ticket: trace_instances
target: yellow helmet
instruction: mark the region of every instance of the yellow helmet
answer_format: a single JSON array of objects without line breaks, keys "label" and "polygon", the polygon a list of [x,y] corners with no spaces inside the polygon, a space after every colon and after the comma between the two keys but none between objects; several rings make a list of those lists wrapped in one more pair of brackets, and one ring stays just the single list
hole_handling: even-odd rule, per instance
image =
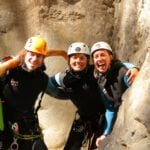
[{"label": "yellow helmet", "polygon": [[46,55],[47,54],[47,50],[46,49],[47,45],[46,41],[42,38],[38,37],[30,37],[27,41],[24,47],[26,50],[34,52],[42,55]]}]

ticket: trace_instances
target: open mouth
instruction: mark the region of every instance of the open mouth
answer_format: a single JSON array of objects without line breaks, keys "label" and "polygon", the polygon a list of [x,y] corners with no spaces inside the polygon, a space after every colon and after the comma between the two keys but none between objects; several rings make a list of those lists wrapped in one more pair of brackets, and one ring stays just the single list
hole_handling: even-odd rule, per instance
[{"label": "open mouth", "polygon": [[97,64],[98,67],[104,67],[105,65],[105,63],[100,63],[102,64]]}]

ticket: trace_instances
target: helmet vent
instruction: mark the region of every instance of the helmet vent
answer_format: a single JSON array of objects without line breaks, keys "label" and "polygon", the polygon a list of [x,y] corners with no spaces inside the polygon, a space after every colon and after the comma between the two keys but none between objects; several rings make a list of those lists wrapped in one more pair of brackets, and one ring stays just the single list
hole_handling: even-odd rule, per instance
[{"label": "helmet vent", "polygon": [[76,47],[75,50],[76,52],[80,52],[81,50],[81,48],[80,47]]}]

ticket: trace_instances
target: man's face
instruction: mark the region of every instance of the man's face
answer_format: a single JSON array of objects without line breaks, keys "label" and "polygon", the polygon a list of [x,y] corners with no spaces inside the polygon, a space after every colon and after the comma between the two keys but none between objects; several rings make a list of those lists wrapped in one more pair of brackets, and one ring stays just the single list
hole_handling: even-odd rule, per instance
[{"label": "man's face", "polygon": [[40,54],[39,54],[29,51],[28,50],[25,56],[25,61],[24,59],[25,63],[25,64],[28,70],[31,71],[35,70],[43,65],[44,60],[44,56]]},{"label": "man's face", "polygon": [[77,72],[83,71],[87,66],[87,65],[89,61],[89,59],[87,58],[88,57],[83,54],[72,54],[74,55],[70,56],[69,64],[72,69]]},{"label": "man's face", "polygon": [[104,73],[110,68],[110,64],[112,59],[112,55],[107,52],[109,51],[105,50],[101,50],[103,49],[99,50],[98,49],[95,53],[94,51],[93,58],[93,62],[95,67],[99,72]]}]

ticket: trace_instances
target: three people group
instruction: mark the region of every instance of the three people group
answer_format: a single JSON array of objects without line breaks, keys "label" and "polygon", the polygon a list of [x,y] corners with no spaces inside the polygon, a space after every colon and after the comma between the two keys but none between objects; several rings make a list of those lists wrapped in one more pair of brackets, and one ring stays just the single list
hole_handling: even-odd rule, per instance
[{"label": "three people group", "polygon": [[[39,127],[37,113],[34,108],[34,104],[38,97],[42,98],[42,96],[45,92],[50,95],[59,99],[65,100],[69,98],[77,108],[77,110],[69,137],[64,149],[67,150],[79,150],[85,142],[89,139],[89,149],[93,149],[100,144],[101,141],[110,134],[116,118],[118,109],[121,103],[121,97],[123,93],[128,87],[127,82],[127,70],[131,78],[137,74],[138,70],[133,67],[133,70],[128,71],[127,67],[118,60],[114,60],[112,50],[109,44],[105,42],[98,42],[93,45],[91,52],[85,43],[79,42],[72,43],[69,48],[66,56],[65,52],[58,50],[59,51],[51,50],[49,53],[46,48],[46,41],[39,37],[30,37],[24,48],[24,53],[9,61],[0,65],[0,97],[3,101],[5,130],[0,135],[0,141],[6,150],[12,146],[19,146],[19,149],[30,149],[35,150],[40,149],[42,150],[47,149],[43,141],[41,131]],[[62,56],[66,59],[68,55],[68,69],[64,72],[59,73],[49,78],[44,72],[45,68],[44,60],[47,55],[54,56]],[[91,54],[94,65],[90,65],[90,56]]]}]

